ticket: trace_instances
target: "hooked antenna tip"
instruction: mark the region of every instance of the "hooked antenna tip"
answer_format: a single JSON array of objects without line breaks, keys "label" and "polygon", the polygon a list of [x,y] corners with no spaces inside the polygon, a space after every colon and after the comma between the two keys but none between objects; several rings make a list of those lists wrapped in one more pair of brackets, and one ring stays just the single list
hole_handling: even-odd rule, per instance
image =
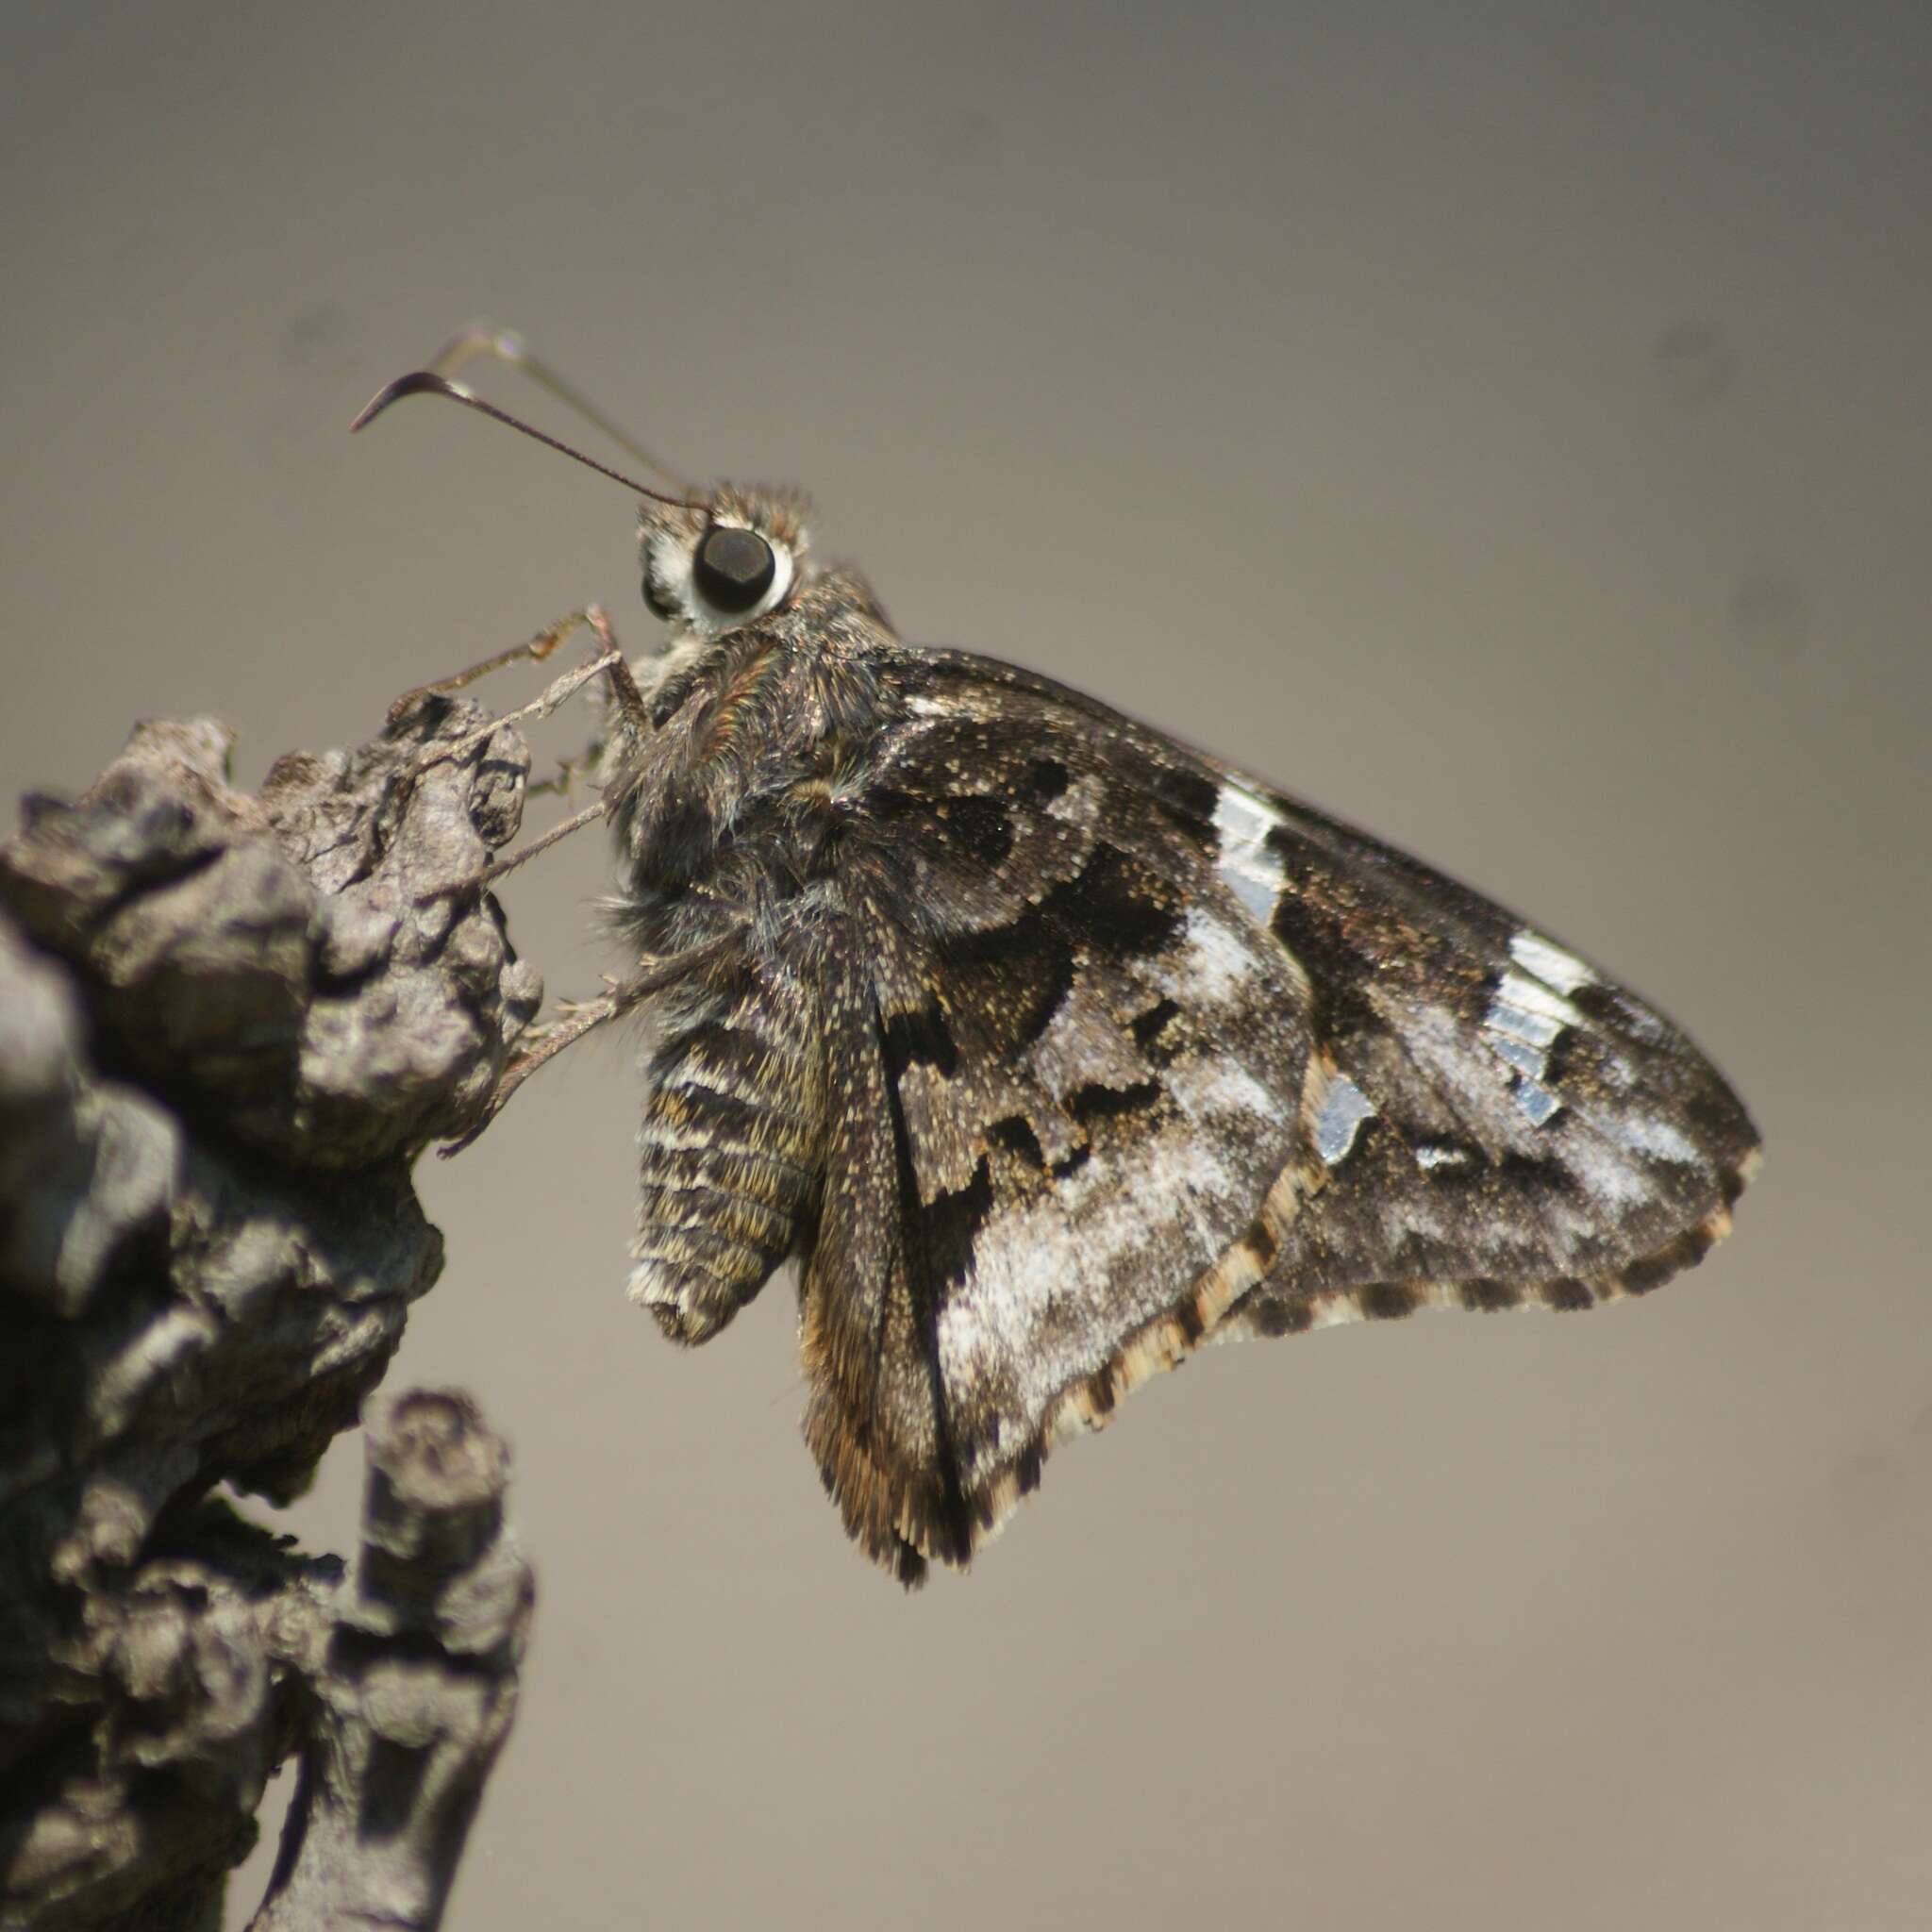
[{"label": "hooked antenna tip", "polygon": [[704,508],[703,502],[671,495],[640,483],[491,404],[464,387],[429,369],[419,369],[398,377],[378,391],[350,424],[351,434],[359,430],[393,403],[414,394],[434,394],[451,399],[517,430],[616,482],[642,497],[686,508]]},{"label": "hooked antenna tip", "polygon": [[358,412],[350,425],[350,434],[357,433],[394,403],[411,395],[423,393],[442,394],[462,402],[475,402],[471,392],[430,370],[418,370],[407,374],[385,385]]}]

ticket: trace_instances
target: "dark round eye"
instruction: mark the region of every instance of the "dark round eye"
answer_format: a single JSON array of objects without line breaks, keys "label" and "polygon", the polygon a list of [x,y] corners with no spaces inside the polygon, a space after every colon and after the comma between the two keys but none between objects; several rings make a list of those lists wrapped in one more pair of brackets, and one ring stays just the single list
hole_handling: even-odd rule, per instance
[{"label": "dark round eye", "polygon": [[736,614],[750,610],[767,594],[775,576],[776,560],[771,546],[754,531],[723,525],[712,528],[704,538],[693,559],[693,587],[708,605],[722,613]]}]

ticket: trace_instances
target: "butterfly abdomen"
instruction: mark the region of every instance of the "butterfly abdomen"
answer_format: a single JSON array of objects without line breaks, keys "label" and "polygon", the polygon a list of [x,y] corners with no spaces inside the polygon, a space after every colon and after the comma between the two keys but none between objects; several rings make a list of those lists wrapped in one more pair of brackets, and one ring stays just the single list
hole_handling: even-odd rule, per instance
[{"label": "butterfly abdomen", "polygon": [[815,1187],[823,1139],[824,1081],[820,1043],[807,1022],[808,993],[781,965],[741,962],[726,985],[707,988],[667,1022],[650,1062],[652,1091],[641,1132],[641,1203],[630,1291],[673,1339],[693,1343],[708,1340],[750,1301],[794,1247]]}]

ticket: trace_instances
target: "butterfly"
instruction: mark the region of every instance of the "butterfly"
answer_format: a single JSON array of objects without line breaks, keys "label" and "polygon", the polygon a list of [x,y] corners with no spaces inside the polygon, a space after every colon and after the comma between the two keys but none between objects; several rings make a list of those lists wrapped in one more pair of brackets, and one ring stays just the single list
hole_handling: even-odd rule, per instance
[{"label": "butterfly", "polygon": [[[807,500],[793,491],[725,487],[670,495],[620,477],[640,493],[643,600],[667,627],[664,650],[614,670],[599,776],[621,872],[616,921],[645,966],[610,1011],[647,998],[652,1017],[630,1293],[676,1342],[708,1342],[788,1260],[796,1261],[807,1441],[852,1540],[908,1587],[935,1561],[963,1568],[1035,1487],[1056,1444],[1108,1421],[1124,1395],[1210,1341],[1403,1316],[1422,1307],[1577,1309],[1655,1289],[1719,1241],[1757,1157],[1758,1136],[1726,1080],[1669,1019],[1543,931],[1411,857],[1078,691],[997,658],[903,642],[861,575],[814,561]],[[401,394],[429,391],[504,415],[434,371],[391,384],[358,423]]]}]

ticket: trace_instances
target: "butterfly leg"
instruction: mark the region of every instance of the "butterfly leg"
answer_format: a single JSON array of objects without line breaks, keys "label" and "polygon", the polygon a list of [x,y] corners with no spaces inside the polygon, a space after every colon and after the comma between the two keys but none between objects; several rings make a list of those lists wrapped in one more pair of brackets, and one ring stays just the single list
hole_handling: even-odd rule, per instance
[{"label": "butterfly leg", "polygon": [[465,890],[477,890],[489,887],[572,834],[603,816],[606,810],[606,802],[600,799],[512,851],[491,861],[471,881],[466,882]]},{"label": "butterfly leg", "polygon": [[560,675],[533,701],[496,718],[466,737],[438,747],[424,762],[425,766],[457,758],[489,741],[503,725],[548,717],[579,690],[600,676],[608,675],[617,706],[633,723],[649,718],[644,704],[606,613],[594,605],[557,622],[532,639],[455,675],[408,692],[391,706],[390,715],[392,724],[428,696],[448,694],[521,658],[539,662],[550,656],[566,636],[580,625],[589,626],[597,640],[600,651],[592,660]]},{"label": "butterfly leg", "polygon": [[606,993],[591,1000],[560,1003],[560,1018],[535,1030],[535,1042],[508,1064],[473,1124],[460,1136],[438,1147],[440,1156],[447,1158],[474,1142],[504,1109],[523,1083],[548,1061],[592,1030],[634,1010],[640,1004],[702,968],[721,949],[716,941],[643,963],[625,980],[608,983]]},{"label": "butterfly leg", "polygon": [[429,696],[446,695],[464,689],[498,670],[519,661],[541,662],[546,660],[574,630],[591,622],[589,610],[572,612],[549,625],[525,641],[509,647],[451,675],[419,686],[398,697],[390,707],[390,722],[399,721]]},{"label": "butterfly leg", "polygon": [[[611,730],[638,740],[651,729],[648,710],[605,611],[594,604],[548,627],[532,640],[440,683],[419,688],[391,708],[392,720],[425,696],[445,693],[525,655],[541,660],[580,623],[591,627],[600,646],[597,658],[558,678],[537,699],[431,754],[418,770],[460,755],[491,739],[507,724],[548,716],[576,691],[602,675],[609,680]],[[438,895],[484,889],[566,837],[603,815],[606,804],[601,800],[495,861],[458,887],[439,889]],[[589,752],[563,763],[564,782],[531,788],[565,790],[570,776],[595,768],[602,757],[602,739]]]}]

